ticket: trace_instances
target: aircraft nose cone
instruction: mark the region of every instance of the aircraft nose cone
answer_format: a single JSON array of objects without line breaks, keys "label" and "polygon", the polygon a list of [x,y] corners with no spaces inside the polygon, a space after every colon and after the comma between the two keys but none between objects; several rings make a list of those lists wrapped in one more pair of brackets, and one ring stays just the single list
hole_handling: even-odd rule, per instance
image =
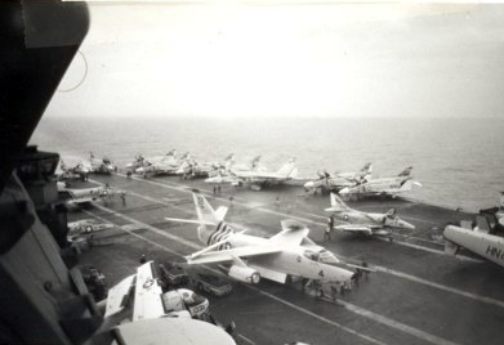
[{"label": "aircraft nose cone", "polygon": [[403,220],[400,220],[399,223],[400,227],[405,228],[403,229],[413,230],[415,229],[415,225],[414,225]]}]

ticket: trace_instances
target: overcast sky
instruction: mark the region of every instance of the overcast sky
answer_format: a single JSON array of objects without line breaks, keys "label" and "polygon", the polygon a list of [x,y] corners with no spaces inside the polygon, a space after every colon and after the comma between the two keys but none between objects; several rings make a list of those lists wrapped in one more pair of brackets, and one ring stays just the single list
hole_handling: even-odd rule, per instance
[{"label": "overcast sky", "polygon": [[[78,88],[70,92],[56,92],[45,116],[220,116],[224,117],[249,116],[394,117],[501,117],[504,111],[504,5],[393,5],[389,4],[305,5],[232,5],[223,3],[210,5],[91,5],[91,29],[81,49],[88,64],[87,76]],[[60,86],[61,91],[72,87],[81,81],[85,69],[82,56],[77,56]]]}]

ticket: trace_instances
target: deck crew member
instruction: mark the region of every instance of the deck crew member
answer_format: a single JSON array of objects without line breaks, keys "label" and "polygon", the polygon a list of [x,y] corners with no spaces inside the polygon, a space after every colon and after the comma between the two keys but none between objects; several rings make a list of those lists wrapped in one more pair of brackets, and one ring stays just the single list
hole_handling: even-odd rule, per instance
[{"label": "deck crew member", "polygon": [[324,241],[332,240],[331,239],[331,234],[333,230],[334,226],[334,217],[332,216],[330,216],[328,220],[328,225],[326,229],[325,228],[324,237]]},{"label": "deck crew member", "polygon": [[124,191],[120,193],[120,197],[122,201],[122,205],[125,206],[126,206],[126,194]]}]

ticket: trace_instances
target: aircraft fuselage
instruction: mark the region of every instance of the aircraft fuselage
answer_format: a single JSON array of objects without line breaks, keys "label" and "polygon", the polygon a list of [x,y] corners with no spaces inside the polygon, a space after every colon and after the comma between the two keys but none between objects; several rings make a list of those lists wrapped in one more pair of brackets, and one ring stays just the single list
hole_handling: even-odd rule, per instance
[{"label": "aircraft fuselage", "polygon": [[443,234],[446,239],[459,246],[467,249],[489,260],[502,266],[504,266],[504,238],[479,231],[464,228],[452,225],[448,225],[445,229]]}]

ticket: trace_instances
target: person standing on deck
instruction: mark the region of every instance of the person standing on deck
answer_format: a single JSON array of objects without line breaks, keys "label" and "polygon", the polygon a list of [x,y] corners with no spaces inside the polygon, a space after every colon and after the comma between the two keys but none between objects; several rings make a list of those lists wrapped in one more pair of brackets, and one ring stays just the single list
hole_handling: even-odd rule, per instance
[{"label": "person standing on deck", "polygon": [[334,217],[332,216],[330,216],[328,220],[328,225],[326,229],[325,230],[324,237],[324,241],[328,241],[331,240],[331,234],[333,230],[334,226]]}]

